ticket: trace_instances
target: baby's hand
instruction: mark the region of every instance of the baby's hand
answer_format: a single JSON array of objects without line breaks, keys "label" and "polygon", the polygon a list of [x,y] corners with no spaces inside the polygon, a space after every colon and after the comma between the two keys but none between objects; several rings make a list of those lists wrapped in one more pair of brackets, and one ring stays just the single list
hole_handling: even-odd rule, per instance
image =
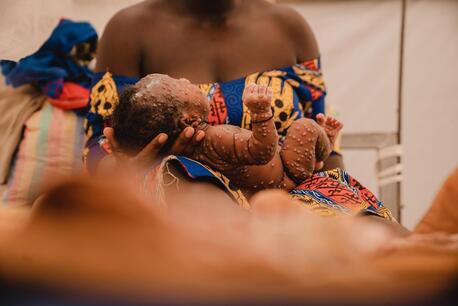
[{"label": "baby's hand", "polygon": [[272,90],[268,87],[263,85],[259,85],[252,83],[247,86],[244,91],[243,96],[243,103],[247,106],[251,113],[261,113],[270,112],[271,110]]}]

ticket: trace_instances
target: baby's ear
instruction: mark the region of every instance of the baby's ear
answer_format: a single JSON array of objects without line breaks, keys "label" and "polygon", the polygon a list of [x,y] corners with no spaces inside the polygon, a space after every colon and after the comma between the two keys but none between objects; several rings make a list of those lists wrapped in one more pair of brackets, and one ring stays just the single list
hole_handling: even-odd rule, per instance
[{"label": "baby's ear", "polygon": [[191,126],[193,126],[194,120],[191,118],[187,116],[182,116],[184,117],[180,118],[179,123],[180,128],[184,129],[185,128]]},{"label": "baby's ear", "polygon": [[113,148],[116,152],[117,151],[119,147],[115,139],[114,133],[114,129],[110,127],[105,127],[103,131],[103,135],[105,136],[108,141],[108,146],[110,151],[113,151]]},{"label": "baby's ear", "polygon": [[184,115],[180,120],[179,122],[179,126],[184,129],[184,128],[188,127],[192,127],[194,128],[198,126],[201,122],[201,120],[188,116]]}]

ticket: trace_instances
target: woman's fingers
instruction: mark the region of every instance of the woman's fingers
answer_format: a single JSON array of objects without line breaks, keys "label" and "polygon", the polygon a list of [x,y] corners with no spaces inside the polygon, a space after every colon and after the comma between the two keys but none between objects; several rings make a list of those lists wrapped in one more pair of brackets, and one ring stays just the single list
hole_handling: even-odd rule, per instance
[{"label": "woman's fingers", "polygon": [[189,151],[189,146],[194,146],[192,142],[193,138],[195,135],[195,129],[191,127],[186,127],[180,134],[178,138],[171,147],[170,154],[177,155],[185,155],[185,152]]},{"label": "woman's fingers", "polygon": [[205,137],[205,132],[201,130],[200,130],[196,132],[193,138],[193,143],[194,145],[198,145]]},{"label": "woman's fingers", "polygon": [[[132,160],[136,163],[144,164],[146,163],[153,162],[157,158],[160,151],[163,146],[166,142],[168,138],[167,134],[162,133],[158,135],[139,152]],[[122,153],[122,151],[116,141],[114,136],[114,132],[113,128],[108,127],[103,130],[104,137],[105,136],[109,143],[113,156],[119,161],[128,159],[126,155]]]},{"label": "woman's fingers", "polygon": [[[185,129],[175,143],[171,150],[171,154],[178,155],[182,155],[189,156],[193,154],[195,150],[200,144],[205,137],[205,132],[201,130],[196,130],[189,127]],[[186,129],[192,129],[191,131]]]},{"label": "woman's fingers", "polygon": [[[129,165],[136,167],[147,167],[153,164],[159,156],[161,150],[168,140],[168,134],[162,133],[158,135],[149,143],[134,157],[129,160]],[[191,155],[205,137],[205,131],[196,131],[193,127],[188,127],[182,131],[170,150],[170,154],[177,155]],[[105,128],[103,132],[109,143],[114,157],[118,161],[124,161],[128,159],[119,148],[114,137],[114,132],[112,128]]]},{"label": "woman's fingers", "polygon": [[160,151],[167,141],[169,135],[162,133],[158,135],[149,143],[133,158],[133,162],[138,166],[149,166],[155,162],[159,155]]}]

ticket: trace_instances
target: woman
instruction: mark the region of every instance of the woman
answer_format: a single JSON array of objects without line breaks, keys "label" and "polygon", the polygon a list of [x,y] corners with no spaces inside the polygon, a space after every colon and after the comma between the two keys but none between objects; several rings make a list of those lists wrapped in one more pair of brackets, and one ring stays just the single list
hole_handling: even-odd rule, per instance
[{"label": "woman", "polygon": [[[96,81],[101,80],[104,72],[110,71],[119,91],[124,84],[132,83],[148,73],[162,73],[177,78],[186,78],[199,85],[211,102],[212,112],[209,121],[215,124],[228,123],[249,127],[249,121],[243,109],[240,96],[245,83],[251,81],[270,83],[275,89],[276,122],[280,133],[284,134],[293,120],[301,116],[313,117],[324,110],[324,87],[319,66],[319,52],[313,33],[303,18],[292,9],[259,0],[252,1],[240,0],[194,1],[182,0],[160,1],[145,1],[121,11],[112,18],[106,28],[99,45],[96,70],[101,73]],[[88,132],[93,140],[102,134],[100,122],[111,113],[111,104],[115,103],[105,96],[99,97],[93,94],[93,104],[98,103],[92,110],[89,120]],[[335,154],[328,161],[326,169],[342,167],[341,155]]]},{"label": "woman", "polygon": [[[295,10],[260,0],[228,0],[206,1],[175,0],[169,1],[158,0],[142,2],[119,12],[109,22],[100,42],[96,69],[99,73],[91,94],[91,109],[88,119],[87,131],[89,136],[86,159],[89,170],[111,168],[116,161],[125,160],[117,152],[109,119],[118,100],[118,92],[124,85],[134,83],[141,77],[150,73],[162,73],[177,78],[186,78],[199,86],[209,99],[211,110],[208,122],[214,124],[229,123],[250,129],[250,114],[244,109],[241,99],[245,85],[254,82],[271,86],[274,94],[272,105],[278,133],[283,136],[294,120],[303,117],[313,118],[324,111],[325,88],[320,69],[319,52],[315,37],[305,20]],[[391,215],[371,193],[343,171],[339,170],[318,175],[293,193],[293,197],[301,199],[304,203],[328,214],[337,211],[350,214],[373,214],[391,219]],[[249,205],[240,191],[232,189],[229,181],[218,173],[188,159],[175,157],[167,160],[162,166],[172,172],[163,174],[157,181],[163,181],[168,176],[189,182],[213,180],[210,184],[192,184],[188,191],[170,194],[179,202],[179,197],[185,197],[196,190],[207,192],[220,186],[243,207]],[[127,160],[143,169],[151,167],[167,135],[159,135],[137,156]],[[205,138],[203,132],[195,133],[191,127],[183,131],[170,153],[177,155],[193,149],[194,144]],[[335,151],[325,164],[325,169],[342,168],[342,157]],[[309,190],[320,187],[320,198]],[[342,192],[330,191],[329,186]],[[116,153],[107,156],[106,152]]]}]

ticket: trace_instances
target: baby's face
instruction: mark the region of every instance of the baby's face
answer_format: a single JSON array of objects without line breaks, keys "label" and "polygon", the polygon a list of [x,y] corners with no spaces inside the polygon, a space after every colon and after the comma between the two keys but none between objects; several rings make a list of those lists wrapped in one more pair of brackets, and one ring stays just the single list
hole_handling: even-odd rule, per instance
[{"label": "baby's face", "polygon": [[163,99],[167,99],[181,102],[183,107],[183,118],[188,119],[200,120],[202,121],[207,119],[209,111],[209,104],[207,99],[196,85],[191,84],[187,79],[175,79],[166,75],[158,74],[151,74],[141,79],[136,86],[139,86],[138,94]]},{"label": "baby's face", "polygon": [[203,94],[201,90],[195,85],[191,84],[189,80],[183,78],[178,80],[180,89],[181,89],[180,93],[183,97],[184,105],[183,118],[195,122],[201,122],[207,120],[209,112],[209,104],[207,98]]}]

